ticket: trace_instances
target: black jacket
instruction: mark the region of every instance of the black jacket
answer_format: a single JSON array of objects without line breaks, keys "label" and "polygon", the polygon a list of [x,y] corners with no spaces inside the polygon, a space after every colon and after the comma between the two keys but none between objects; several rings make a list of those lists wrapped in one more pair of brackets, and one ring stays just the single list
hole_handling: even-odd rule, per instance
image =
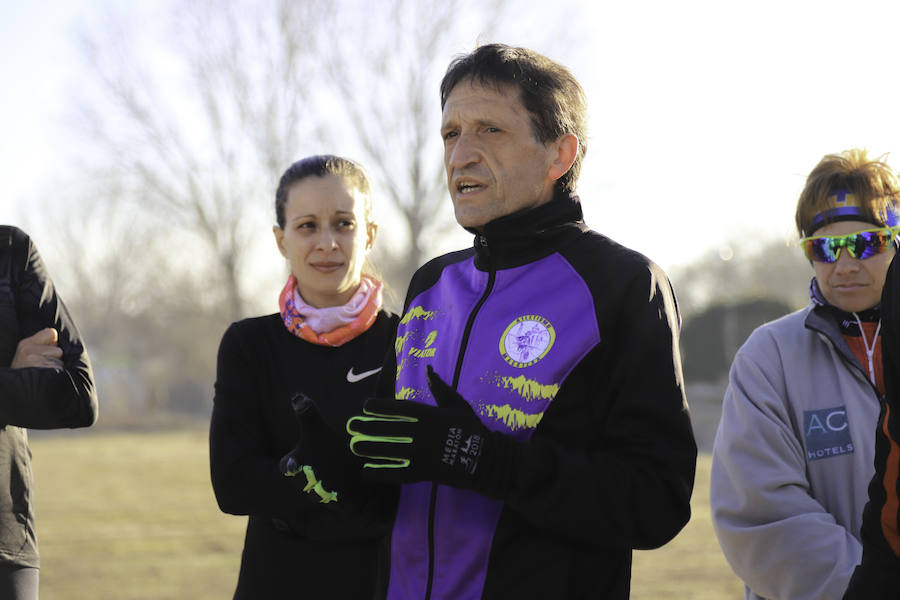
[{"label": "black jacket", "polygon": [[678,315],[671,287],[663,272],[646,258],[590,230],[583,223],[578,198],[559,195],[545,205],[491,221],[476,237],[473,249],[441,256],[419,269],[411,282],[395,344],[396,357],[385,366],[380,393],[435,404],[424,376],[429,365],[468,401],[487,428],[504,434],[495,458],[482,457],[477,491],[422,482],[403,486],[391,539],[390,564],[382,590],[388,599],[557,598],[628,598],[632,550],[660,546],[672,538],[689,519],[696,450],[684,396],[678,346]]},{"label": "black jacket", "polygon": [[[379,368],[396,331],[396,317],[382,311],[368,331],[339,347],[326,347],[309,343],[288,332],[279,314],[237,321],[225,332],[219,349],[215,398],[210,430],[210,458],[212,482],[218,504],[226,514],[250,515],[235,598],[368,598],[372,592],[378,543],[385,533],[389,507],[380,504],[364,515],[346,514],[300,493],[278,469],[279,460],[296,446],[300,430],[289,401],[297,391],[317,400],[330,427],[343,432],[346,418],[361,411],[362,403],[373,392]],[[316,473],[327,484],[329,473]]]},{"label": "black jacket", "polygon": [[875,474],[868,488],[869,500],[864,509],[861,533],[863,551],[861,564],[855,570],[845,594],[845,600],[886,600],[900,597],[900,488],[900,400],[900,264],[895,256],[888,270],[881,300],[882,326],[882,355],[885,391],[884,400],[875,433]]},{"label": "black jacket", "polygon": [[[80,335],[68,311],[56,292],[36,247],[24,232],[14,227],[0,226],[0,483],[0,562],[22,566],[37,567],[39,563],[35,533],[31,491],[33,483],[26,428],[43,429],[90,426],[96,420],[98,403],[89,358]],[[10,368],[19,341],[47,327],[55,327],[59,333],[58,344],[63,352],[64,369],[36,368]]]}]

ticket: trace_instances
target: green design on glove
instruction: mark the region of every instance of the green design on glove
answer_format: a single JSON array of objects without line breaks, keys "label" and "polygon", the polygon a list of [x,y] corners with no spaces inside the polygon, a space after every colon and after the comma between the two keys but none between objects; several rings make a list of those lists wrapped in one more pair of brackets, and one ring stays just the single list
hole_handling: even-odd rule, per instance
[{"label": "green design on glove", "polygon": [[338,494],[334,491],[327,491],[324,487],[321,480],[317,478],[312,467],[308,465],[297,465],[292,459],[287,461],[287,464],[283,474],[288,477],[293,477],[302,472],[305,475],[307,482],[303,488],[303,492],[310,493],[311,491],[320,497],[320,503],[325,504],[338,501]]},{"label": "green design on glove", "polygon": [[406,468],[411,464],[409,459],[389,455],[383,456],[372,456],[356,451],[356,445],[369,442],[374,443],[413,444],[414,438],[407,436],[384,436],[368,435],[351,430],[350,422],[367,423],[377,424],[382,422],[393,423],[416,423],[418,419],[401,415],[381,414],[368,410],[369,401],[363,409],[363,416],[352,417],[347,423],[347,432],[351,435],[350,444],[350,449],[355,455],[372,460],[376,462],[365,462],[363,466],[367,468]]},{"label": "green design on glove", "polygon": [[[279,471],[286,477],[293,478],[303,472],[307,480],[301,489],[301,482],[293,482],[298,492],[317,496],[322,504],[337,503],[339,498],[337,490],[341,490],[341,499],[346,501],[348,488],[347,471],[353,468],[347,461],[355,463],[355,469],[359,468],[358,459],[346,451],[346,438],[342,430],[333,430],[323,417],[316,401],[301,392],[297,392],[291,396],[291,406],[300,427],[298,445],[279,461]],[[318,475],[323,475],[332,491],[327,490]]]},{"label": "green design on glove", "polygon": [[346,428],[351,437],[350,448],[353,453],[368,460],[364,465],[374,479],[404,483],[419,481],[433,481],[457,487],[474,488],[479,465],[493,435],[487,430],[466,400],[445,383],[429,365],[427,369],[428,384],[438,406],[433,406],[411,401],[380,398],[370,398],[363,407],[363,415],[352,417],[347,421]]}]

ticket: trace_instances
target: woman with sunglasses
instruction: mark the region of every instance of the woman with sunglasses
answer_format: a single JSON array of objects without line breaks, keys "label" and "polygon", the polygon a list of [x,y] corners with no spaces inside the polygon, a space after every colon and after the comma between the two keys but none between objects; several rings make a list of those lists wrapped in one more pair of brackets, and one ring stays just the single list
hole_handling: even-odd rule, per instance
[{"label": "woman with sunglasses", "polygon": [[217,500],[224,513],[249,516],[235,599],[368,598],[374,586],[377,546],[384,532],[391,492],[360,482],[358,460],[350,454],[344,424],[349,416],[360,412],[364,399],[374,392],[377,376],[395,332],[398,318],[382,309],[382,283],[363,269],[376,234],[369,183],[361,167],[348,159],[328,155],[308,157],[291,165],[282,176],[275,195],[276,226],[272,227],[277,247],[290,266],[290,276],[279,297],[280,312],[236,322],[225,333],[220,345],[210,437],[211,478]]},{"label": "woman with sunglasses", "polygon": [[897,247],[900,182],[883,161],[869,159],[864,150],[851,150],[824,157],[809,175],[797,205],[796,220],[801,246],[813,269],[808,307],[756,329],[734,357],[713,452],[710,499],[713,522],[721,547],[733,570],[746,583],[745,599],[840,600],[861,557],[860,528],[868,483],[873,474],[874,434],[884,388],[881,364],[881,329],[880,300],[886,274]]}]

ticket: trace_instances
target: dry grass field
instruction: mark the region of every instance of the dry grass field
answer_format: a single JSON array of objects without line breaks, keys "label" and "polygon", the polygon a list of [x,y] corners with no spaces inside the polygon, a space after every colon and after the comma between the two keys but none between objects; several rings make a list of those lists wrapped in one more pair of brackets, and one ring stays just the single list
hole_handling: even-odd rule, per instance
[{"label": "dry grass field", "polygon": [[720,550],[712,527],[708,500],[710,465],[710,454],[704,453],[699,456],[694,492],[692,499],[692,519],[674,540],[662,548],[652,551],[634,552],[631,600],[742,600],[744,596],[743,585],[732,572]]},{"label": "dry grass field", "polygon": [[[34,458],[38,534],[42,557],[41,596],[42,600],[217,600],[230,598],[236,578],[245,520],[219,513],[209,484],[206,430],[197,429],[162,432],[120,433],[85,430],[33,437],[31,442]],[[699,464],[692,523],[671,543],[659,550],[635,553],[632,598],[636,600],[740,600],[743,589],[719,553],[706,508],[710,457],[703,455]]]}]

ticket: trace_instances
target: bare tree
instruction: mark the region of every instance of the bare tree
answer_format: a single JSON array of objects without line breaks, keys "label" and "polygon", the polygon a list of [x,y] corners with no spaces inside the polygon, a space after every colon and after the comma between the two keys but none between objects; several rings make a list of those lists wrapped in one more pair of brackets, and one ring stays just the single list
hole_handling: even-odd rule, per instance
[{"label": "bare tree", "polygon": [[[393,254],[398,278],[405,280],[420,266],[434,245],[433,241],[456,226],[449,210],[439,131],[440,119],[439,83],[452,55],[473,49],[480,37],[490,35],[508,12],[510,2],[494,1],[446,0],[442,1],[400,0],[379,4],[383,14],[373,15],[366,0],[343,0],[334,15],[340,19],[341,38],[335,42],[334,51],[322,53],[324,96],[346,117],[348,131],[321,131],[323,139],[335,140],[335,135],[351,134],[357,139],[363,162],[373,174],[382,192],[401,216],[409,246]],[[371,35],[374,28],[391,32],[386,35]]]},{"label": "bare tree", "polygon": [[[89,347],[101,400],[102,422],[107,424],[146,423],[148,416],[160,414],[160,409],[202,409],[208,398],[215,367],[215,346],[230,317],[220,309],[222,298],[208,293],[203,279],[180,267],[170,248],[173,243],[183,246],[198,245],[196,240],[185,234],[174,233],[165,238],[157,235],[159,228],[151,216],[126,203],[109,202],[108,198],[122,195],[114,188],[87,180],[66,188],[64,193],[46,194],[38,199],[40,218],[24,225],[34,235],[46,259],[55,284]],[[186,386],[201,391],[178,407],[171,392]],[[207,250],[201,246],[194,251],[202,256]]]},{"label": "bare tree", "polygon": [[242,281],[245,255],[255,233],[252,207],[270,206],[272,190],[282,170],[297,156],[302,137],[300,116],[306,105],[305,69],[314,53],[318,28],[305,26],[313,15],[328,14],[326,4],[310,0],[299,2],[282,0],[261,11],[253,4],[204,1],[180,3],[172,19],[169,40],[155,40],[150,50],[139,48],[140,36],[120,19],[109,19],[104,29],[84,35],[82,48],[99,85],[102,103],[84,103],[82,121],[102,162],[108,186],[150,213],[164,214],[169,224],[193,233],[209,247],[215,260],[205,276],[224,290],[227,313],[234,319],[244,315],[246,302]]},{"label": "bare tree", "polygon": [[369,170],[381,195],[400,218],[402,230],[377,246],[389,258],[388,275],[402,285],[448,231],[455,227],[446,196],[439,128],[439,82],[450,59],[487,39],[498,23],[518,15],[514,0],[389,0],[375,4],[361,0],[179,0],[165,38],[143,36],[114,18],[85,36],[83,44],[93,78],[99,83],[102,102],[83,102],[84,123],[110,186],[149,212],[164,213],[169,223],[198,237],[211,250],[214,262],[206,277],[225,292],[228,314],[235,319],[247,312],[246,274],[248,253],[264,228],[260,216],[270,211],[272,193],[282,169],[304,153],[339,152],[358,158]]},{"label": "bare tree", "polygon": [[154,407],[171,407],[174,388],[196,386],[205,402],[215,367],[215,346],[226,324],[260,308],[262,297],[271,307],[274,294],[258,292],[253,278],[268,270],[276,284],[284,269],[280,260],[267,265],[253,259],[261,244],[271,247],[272,199],[279,175],[290,163],[306,154],[332,152],[355,157],[368,168],[380,197],[399,218],[401,234],[390,235],[390,222],[377,246],[391,261],[385,270],[398,289],[454,225],[444,185],[438,84],[451,57],[487,40],[499,22],[517,17],[515,0],[387,0],[376,3],[353,0],[170,0],[157,14],[142,15],[138,24],[114,13],[84,29],[80,44],[88,70],[74,94],[79,130],[77,182],[46,213],[54,218],[40,225],[54,241],[54,274],[90,345],[98,371],[121,373],[126,384],[101,390],[104,406],[129,406],[128,395],[143,394]]}]

